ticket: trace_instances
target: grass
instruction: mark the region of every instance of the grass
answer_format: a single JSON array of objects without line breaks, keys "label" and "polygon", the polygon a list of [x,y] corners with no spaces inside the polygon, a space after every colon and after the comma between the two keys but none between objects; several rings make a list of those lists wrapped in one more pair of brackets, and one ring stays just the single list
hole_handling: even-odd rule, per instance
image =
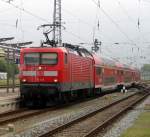
[{"label": "grass", "polygon": [[[133,126],[125,131],[125,133],[123,133],[121,137],[150,137],[150,111],[148,111],[143,113],[139,116],[139,117],[135,122]],[[146,106],[145,110],[146,109],[150,108],[150,104],[149,106]]]},{"label": "grass", "polygon": [[[7,84],[7,80],[0,80],[0,86],[6,86]],[[19,83],[19,79],[15,79],[15,84],[18,85]],[[10,85],[12,85],[12,79],[10,79],[9,82]]]}]

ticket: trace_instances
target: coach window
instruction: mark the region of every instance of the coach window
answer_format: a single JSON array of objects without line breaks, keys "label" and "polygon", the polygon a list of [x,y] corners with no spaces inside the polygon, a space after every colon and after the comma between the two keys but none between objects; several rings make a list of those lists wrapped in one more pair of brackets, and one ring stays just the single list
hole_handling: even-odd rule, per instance
[{"label": "coach window", "polygon": [[117,70],[117,74],[120,75],[120,70]]},{"label": "coach window", "polygon": [[66,65],[68,60],[67,59],[67,54],[65,52],[65,58],[64,61]]},{"label": "coach window", "polygon": [[123,69],[121,72],[121,75],[124,75]]}]

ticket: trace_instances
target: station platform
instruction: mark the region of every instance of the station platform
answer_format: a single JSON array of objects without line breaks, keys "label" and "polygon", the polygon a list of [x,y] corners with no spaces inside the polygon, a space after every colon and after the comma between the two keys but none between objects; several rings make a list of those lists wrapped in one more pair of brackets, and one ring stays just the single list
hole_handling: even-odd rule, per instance
[{"label": "station platform", "polygon": [[13,93],[12,88],[10,88],[8,93],[7,94],[7,89],[5,88],[0,88],[0,114],[6,112],[12,111],[13,110],[17,110],[15,109],[19,108],[19,103],[20,97],[19,88],[15,88],[15,90]]},{"label": "station platform", "polygon": [[8,93],[6,88],[0,88],[0,100],[4,100],[10,98],[8,99],[12,98],[16,97],[15,98],[20,96],[19,89],[20,88],[15,88],[14,93],[12,89],[13,88],[9,88],[9,92]]}]

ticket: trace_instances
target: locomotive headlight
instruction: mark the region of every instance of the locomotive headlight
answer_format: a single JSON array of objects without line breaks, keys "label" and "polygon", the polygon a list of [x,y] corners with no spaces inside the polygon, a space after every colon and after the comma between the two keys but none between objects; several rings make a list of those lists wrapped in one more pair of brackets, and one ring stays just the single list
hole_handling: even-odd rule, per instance
[{"label": "locomotive headlight", "polygon": [[58,81],[58,79],[54,79],[54,82],[57,83]]},{"label": "locomotive headlight", "polygon": [[26,79],[22,79],[22,82],[26,82],[27,80]]},{"label": "locomotive headlight", "polygon": [[42,67],[40,66],[39,65],[38,70],[42,70]]}]

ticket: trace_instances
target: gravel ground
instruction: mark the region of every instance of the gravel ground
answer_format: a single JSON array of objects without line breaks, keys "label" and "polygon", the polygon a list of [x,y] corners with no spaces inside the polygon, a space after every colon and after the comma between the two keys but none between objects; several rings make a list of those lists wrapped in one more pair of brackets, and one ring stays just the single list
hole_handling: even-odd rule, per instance
[{"label": "gravel ground", "polygon": [[123,132],[128,128],[132,126],[134,123],[134,122],[143,111],[144,113],[144,108],[146,104],[150,104],[150,95],[143,103],[134,108],[135,109],[131,111],[120,120],[114,124],[112,128],[105,133],[107,134],[101,135],[97,135],[97,137],[120,137]]},{"label": "gravel ground", "polygon": [[18,133],[17,135],[13,135],[11,136],[22,137],[37,137],[37,136],[46,132],[62,124],[74,119],[82,116],[93,111],[95,111],[94,110],[109,104],[117,100],[129,95],[134,94],[131,92],[129,92],[125,94],[120,93],[116,93],[103,96],[103,97],[86,102],[81,103],[65,108],[49,112],[49,113],[44,114],[30,118],[26,120],[24,120],[17,122],[14,123],[16,133]]}]

